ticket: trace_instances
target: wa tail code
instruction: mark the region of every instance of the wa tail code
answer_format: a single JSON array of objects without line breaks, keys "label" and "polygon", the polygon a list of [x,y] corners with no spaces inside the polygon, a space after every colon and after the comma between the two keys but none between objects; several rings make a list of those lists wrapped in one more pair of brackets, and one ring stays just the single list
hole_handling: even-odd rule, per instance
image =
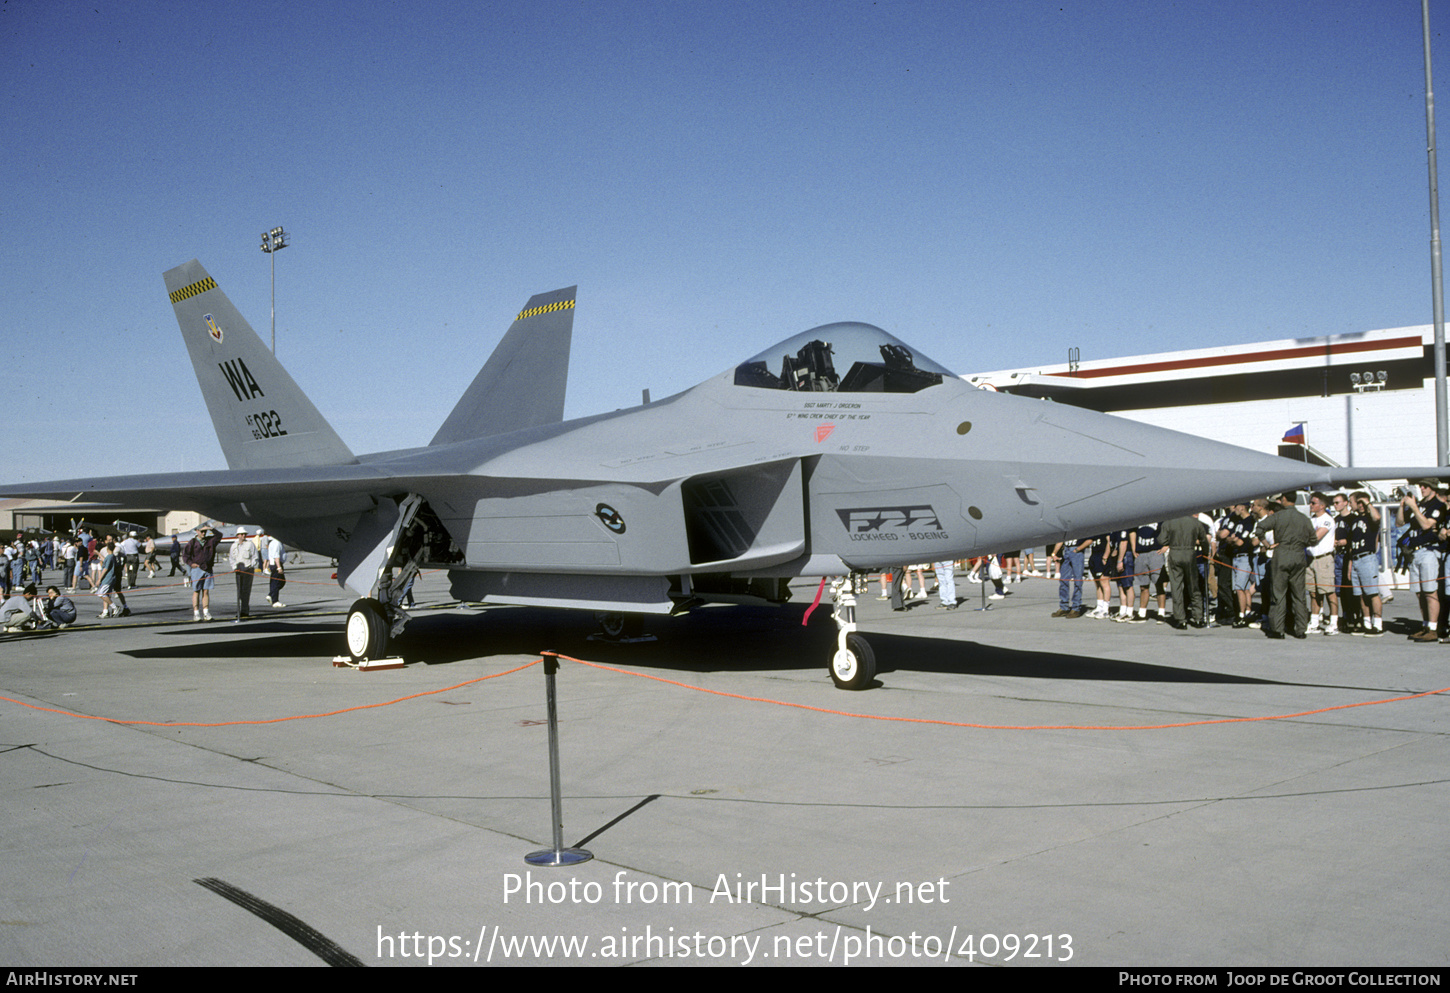
[{"label": "wa tail code", "polygon": [[239,358],[218,365],[238,401],[244,401],[265,394],[243,361]]}]

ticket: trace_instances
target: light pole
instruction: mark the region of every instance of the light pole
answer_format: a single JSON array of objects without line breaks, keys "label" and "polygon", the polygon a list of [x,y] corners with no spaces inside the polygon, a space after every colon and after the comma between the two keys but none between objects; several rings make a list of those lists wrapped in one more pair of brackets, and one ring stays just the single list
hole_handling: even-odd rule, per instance
[{"label": "light pole", "polygon": [[275,253],[288,246],[288,236],[281,226],[262,233],[261,251],[268,254],[271,258],[272,306],[272,349],[274,356],[276,351],[275,332]]}]

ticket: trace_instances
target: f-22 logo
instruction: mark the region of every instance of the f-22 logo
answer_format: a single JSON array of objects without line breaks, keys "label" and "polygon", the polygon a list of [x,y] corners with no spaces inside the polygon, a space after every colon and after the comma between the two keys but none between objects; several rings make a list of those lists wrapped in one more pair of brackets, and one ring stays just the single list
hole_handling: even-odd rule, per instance
[{"label": "f-22 logo", "polygon": [[937,512],[929,505],[900,506],[846,509],[838,509],[837,513],[849,534],[864,534],[874,532],[887,532],[918,529],[936,531],[942,530]]}]

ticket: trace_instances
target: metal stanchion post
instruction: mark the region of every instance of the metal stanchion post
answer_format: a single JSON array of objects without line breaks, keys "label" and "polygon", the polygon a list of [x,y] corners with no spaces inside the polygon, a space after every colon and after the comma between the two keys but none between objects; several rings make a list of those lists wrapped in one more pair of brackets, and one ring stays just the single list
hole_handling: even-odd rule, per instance
[{"label": "metal stanchion post", "polygon": [[562,808],[557,726],[556,681],[558,662],[556,657],[544,654],[547,707],[552,829],[553,848],[533,852],[525,857],[526,863],[542,866],[572,865],[593,859],[592,853],[582,848],[563,848]]}]

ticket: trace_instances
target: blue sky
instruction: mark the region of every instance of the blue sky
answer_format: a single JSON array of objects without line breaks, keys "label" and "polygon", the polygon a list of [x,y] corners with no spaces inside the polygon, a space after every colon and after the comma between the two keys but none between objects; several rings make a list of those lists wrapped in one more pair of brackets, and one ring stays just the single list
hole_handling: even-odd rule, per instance
[{"label": "blue sky", "polygon": [[[1431,322],[1421,17],[1418,0],[877,2],[291,2],[197,3],[12,0],[0,5],[4,76],[0,170],[8,181],[0,271],[7,405],[0,480],[225,467],[162,285],[161,271],[197,256],[264,337],[269,333],[269,271],[259,232],[283,224],[293,243],[276,257],[278,356],[356,452],[426,444],[529,295],[578,283],[568,417],[636,404],[643,388],[661,399],[811,326],[845,319],[877,324],[958,373],[1061,361],[1073,345],[1088,359]],[[1432,29],[1450,23],[1445,3],[1432,3]],[[1450,50],[1435,33],[1440,66]]]}]

